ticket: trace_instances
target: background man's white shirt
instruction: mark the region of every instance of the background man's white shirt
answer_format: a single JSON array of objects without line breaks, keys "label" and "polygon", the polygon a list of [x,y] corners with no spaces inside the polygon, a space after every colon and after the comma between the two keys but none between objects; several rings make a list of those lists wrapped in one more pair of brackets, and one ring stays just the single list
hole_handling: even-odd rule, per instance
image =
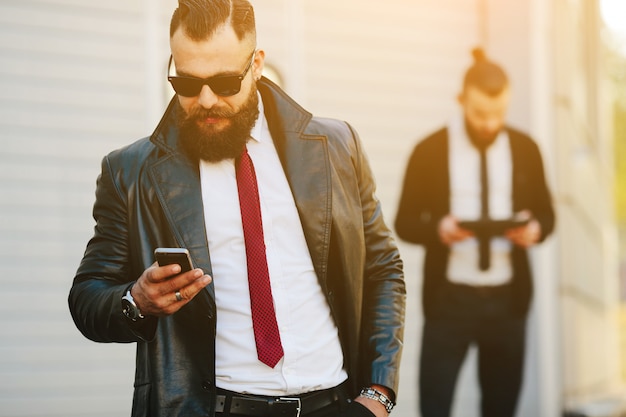
[{"label": "background man's white shirt", "polygon": [[[451,213],[459,220],[478,220],[481,215],[480,155],[478,150],[471,142],[466,131],[462,115],[456,115],[448,126],[449,140],[449,164],[451,201]],[[511,243],[503,237],[491,238],[491,267],[484,272],[479,269],[478,241],[475,237],[453,244],[450,251],[447,274],[449,280],[455,283],[471,285],[502,285],[512,280]],[[512,159],[509,138],[507,133],[504,129],[487,149],[487,164],[489,191],[489,211],[491,219],[509,219],[512,215]]]}]

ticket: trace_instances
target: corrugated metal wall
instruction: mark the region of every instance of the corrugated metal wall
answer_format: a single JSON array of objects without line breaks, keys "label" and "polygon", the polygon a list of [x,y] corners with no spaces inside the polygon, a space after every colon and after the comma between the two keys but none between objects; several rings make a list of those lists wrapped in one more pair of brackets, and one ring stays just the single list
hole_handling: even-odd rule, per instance
[{"label": "corrugated metal wall", "polygon": [[142,1],[109,0],[105,2],[88,2],[77,0],[1,0],[0,8],[0,284],[0,416],[112,416],[129,414],[134,364],[132,345],[98,345],[84,339],[73,326],[66,303],[69,286],[93,226],[90,214],[100,159],[107,152],[147,133],[145,97],[149,88],[146,84],[146,45],[155,39],[146,39],[145,8]]}]

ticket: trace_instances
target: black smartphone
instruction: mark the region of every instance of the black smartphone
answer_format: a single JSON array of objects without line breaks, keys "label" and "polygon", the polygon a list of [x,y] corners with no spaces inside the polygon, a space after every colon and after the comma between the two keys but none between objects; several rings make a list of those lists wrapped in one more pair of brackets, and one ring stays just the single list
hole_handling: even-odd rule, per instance
[{"label": "black smartphone", "polygon": [[163,266],[172,264],[176,264],[180,265],[181,269],[181,273],[189,271],[193,269],[192,262],[190,257],[189,252],[186,248],[157,248],[154,252],[155,258],[159,266]]}]

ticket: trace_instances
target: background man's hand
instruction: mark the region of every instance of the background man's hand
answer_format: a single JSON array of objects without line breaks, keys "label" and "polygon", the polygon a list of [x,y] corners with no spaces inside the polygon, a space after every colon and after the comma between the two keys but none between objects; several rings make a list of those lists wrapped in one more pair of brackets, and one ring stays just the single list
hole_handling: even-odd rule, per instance
[{"label": "background man's hand", "polygon": [[531,219],[526,225],[507,230],[505,236],[514,244],[524,248],[527,248],[537,243],[541,236],[541,227],[539,222],[535,219]]},{"label": "background man's hand", "polygon": [[440,220],[438,230],[440,238],[443,243],[448,246],[452,244],[466,239],[475,235],[471,231],[460,227],[457,220],[454,216],[449,214]]},{"label": "background man's hand", "polygon": [[[160,267],[155,263],[144,271],[131,290],[132,296],[143,315],[160,316],[165,316],[173,314],[185,305],[213,280],[209,275],[205,275],[202,269],[197,268],[185,273],[180,274],[181,269],[179,265],[175,264]],[[176,292],[180,292],[181,300],[177,301]]]}]

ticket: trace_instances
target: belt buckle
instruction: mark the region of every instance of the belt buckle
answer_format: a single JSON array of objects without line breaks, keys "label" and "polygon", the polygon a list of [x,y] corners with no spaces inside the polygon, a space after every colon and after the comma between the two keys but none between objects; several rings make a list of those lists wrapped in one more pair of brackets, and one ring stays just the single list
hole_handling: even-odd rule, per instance
[{"label": "belt buckle", "polygon": [[300,417],[302,408],[301,399],[297,397],[280,397],[275,400],[275,403],[279,403],[278,404],[282,403],[295,404],[296,406],[296,413],[295,417]]}]

